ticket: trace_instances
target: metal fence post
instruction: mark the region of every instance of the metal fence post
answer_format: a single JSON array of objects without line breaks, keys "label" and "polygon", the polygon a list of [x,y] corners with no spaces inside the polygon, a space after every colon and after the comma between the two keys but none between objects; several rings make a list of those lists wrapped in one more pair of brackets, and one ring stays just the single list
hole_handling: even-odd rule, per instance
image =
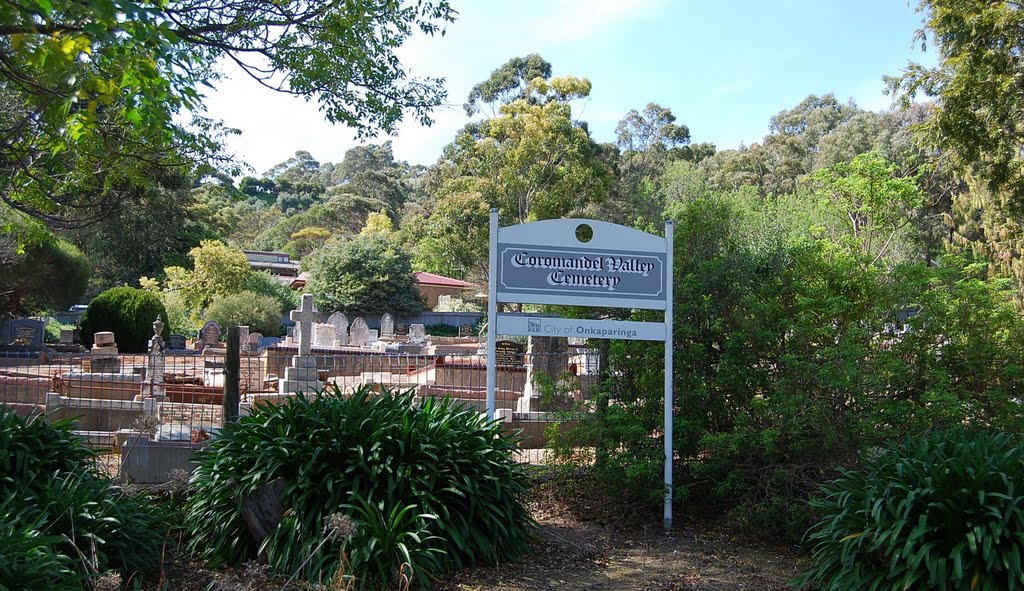
[{"label": "metal fence post", "polygon": [[223,405],[223,419],[225,423],[237,421],[239,414],[240,388],[240,332],[238,326],[228,327],[225,357]]}]

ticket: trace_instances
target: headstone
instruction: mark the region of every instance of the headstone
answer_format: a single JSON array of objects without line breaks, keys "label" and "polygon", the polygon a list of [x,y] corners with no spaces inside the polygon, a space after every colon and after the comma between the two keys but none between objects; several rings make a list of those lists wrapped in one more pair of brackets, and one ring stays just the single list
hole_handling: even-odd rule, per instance
[{"label": "headstone", "polygon": [[422,324],[412,324],[409,328],[409,343],[422,343],[426,342],[426,337],[425,326]]},{"label": "headstone", "polygon": [[550,410],[541,407],[541,396],[540,389],[537,379],[537,375],[543,375],[552,382],[556,382],[562,378],[568,370],[568,339],[560,337],[538,336],[529,336],[527,356],[529,363],[527,367],[526,383],[523,396],[520,400],[518,410],[528,412]]},{"label": "headstone", "polygon": [[322,389],[323,385],[319,380],[317,368],[316,358],[310,355],[314,333],[313,328],[314,320],[319,317],[314,304],[312,294],[303,294],[299,309],[290,312],[289,317],[295,323],[299,333],[298,344],[299,355],[292,356],[290,366],[285,369],[285,375],[278,383],[278,392],[282,395],[298,392],[310,392]]},{"label": "headstone", "polygon": [[220,325],[214,321],[208,321],[203,326],[200,333],[201,342],[203,347],[216,347],[220,346],[220,339],[222,332]]},{"label": "headstone", "polygon": [[524,364],[525,345],[519,342],[511,340],[497,340],[495,344],[496,348],[496,361],[498,366],[509,366],[522,367]]},{"label": "headstone", "polygon": [[396,336],[409,336],[409,325],[405,324],[397,324],[395,332]]},{"label": "headstone", "polygon": [[380,338],[378,329],[371,329],[367,332],[369,333],[368,339],[369,343],[373,343],[378,342]]},{"label": "headstone", "polygon": [[0,344],[26,348],[36,350],[43,348],[45,329],[45,321],[27,318],[17,318],[4,323],[1,333],[3,339]]},{"label": "headstone", "polygon": [[340,346],[348,344],[349,321],[344,313],[336,312],[331,314],[327,321],[327,322],[335,327],[335,335],[336,345]]},{"label": "headstone", "polygon": [[116,373],[120,371],[120,360],[118,357],[118,351],[115,340],[114,333],[107,331],[100,331],[93,334],[93,345],[91,349],[90,367],[89,371],[93,373]]},{"label": "headstone", "polygon": [[165,364],[165,344],[162,337],[164,326],[162,319],[159,315],[152,325],[154,333],[149,342],[146,363],[146,380],[143,384],[142,396],[157,399],[162,399],[166,397],[166,390],[164,382]]},{"label": "headstone", "polygon": [[248,352],[249,326],[238,326],[239,334],[239,353]]},{"label": "headstone", "polygon": [[318,323],[314,325],[313,347],[320,348],[332,348],[335,346],[336,334],[334,324],[324,324]]},{"label": "headstone", "polygon": [[298,342],[299,354],[301,356],[309,355],[312,345],[312,338],[313,334],[312,327],[313,323],[318,316],[313,299],[313,294],[303,294],[299,309],[290,311],[290,319],[295,323],[295,338]]},{"label": "headstone", "polygon": [[380,325],[380,337],[387,339],[392,339],[395,335],[394,319],[390,313],[385,313],[382,318]]},{"label": "headstone", "polygon": [[263,334],[258,332],[254,332],[249,334],[248,341],[248,349],[250,352],[254,352],[258,351],[261,347],[262,342],[264,338]]},{"label": "headstone", "polygon": [[365,320],[361,317],[354,319],[351,327],[350,338],[349,340],[351,345],[356,346],[367,346],[369,343],[369,329]]},{"label": "headstone", "polygon": [[185,336],[178,334],[172,334],[169,338],[169,344],[168,348],[171,350],[183,350],[186,348],[187,340]]},{"label": "headstone", "polygon": [[466,338],[474,336],[473,326],[467,325],[459,326],[459,337]]}]

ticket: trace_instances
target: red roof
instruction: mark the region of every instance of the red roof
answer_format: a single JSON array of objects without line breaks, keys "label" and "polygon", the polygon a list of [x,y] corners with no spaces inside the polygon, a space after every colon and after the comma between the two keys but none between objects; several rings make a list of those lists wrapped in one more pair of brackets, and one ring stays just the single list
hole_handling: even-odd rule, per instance
[{"label": "red roof", "polygon": [[460,280],[439,275],[426,272],[414,272],[415,279],[418,284],[465,288],[477,288],[475,284],[470,283]]}]

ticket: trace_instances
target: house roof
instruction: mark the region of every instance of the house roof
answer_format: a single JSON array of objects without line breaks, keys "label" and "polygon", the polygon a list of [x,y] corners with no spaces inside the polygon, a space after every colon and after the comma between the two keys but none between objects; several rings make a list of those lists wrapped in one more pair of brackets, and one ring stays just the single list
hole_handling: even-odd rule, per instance
[{"label": "house roof", "polygon": [[478,288],[475,284],[460,280],[426,272],[414,272],[416,283],[423,285],[431,285],[448,287],[469,288]]}]

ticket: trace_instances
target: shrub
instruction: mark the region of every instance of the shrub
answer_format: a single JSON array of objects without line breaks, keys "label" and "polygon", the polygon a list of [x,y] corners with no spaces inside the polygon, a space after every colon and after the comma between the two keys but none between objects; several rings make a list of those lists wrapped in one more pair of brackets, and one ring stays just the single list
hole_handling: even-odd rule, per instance
[{"label": "shrub", "polygon": [[[168,317],[165,307],[156,295],[145,290],[128,287],[116,287],[102,293],[90,303],[81,320],[81,326],[83,342],[88,346],[92,344],[93,334],[100,331],[113,331],[120,352],[129,353],[140,353],[146,351],[148,342],[153,335],[152,323],[160,316],[166,323]],[[165,340],[171,335],[166,324],[162,335]]]},{"label": "shrub", "polygon": [[422,308],[421,296],[416,286],[409,256],[400,245],[391,238],[375,234],[354,237],[350,240],[332,240],[303,260],[303,267],[310,272],[308,291],[314,294],[317,304],[321,310],[412,312],[419,312]]},{"label": "shrub", "polygon": [[814,583],[827,590],[908,588],[1001,590],[1024,589],[1024,534],[1024,514],[1020,511],[1024,496],[1024,448],[1002,432],[971,432],[957,429],[908,438],[900,445],[893,442],[878,451],[862,454],[863,466],[844,472],[840,478],[820,488],[823,496],[812,504],[823,512],[823,518],[808,534],[813,545],[814,568],[802,576],[799,583]]},{"label": "shrub", "polygon": [[297,309],[300,301],[300,294],[272,276],[269,272],[261,271],[256,271],[249,274],[243,286],[242,290],[273,297],[280,305],[282,310],[287,311]]},{"label": "shrub", "polygon": [[265,335],[276,336],[282,334],[282,312],[280,304],[273,297],[265,295],[259,295],[252,292],[242,292],[234,294],[216,297],[206,312],[206,317],[224,327],[235,326],[248,326],[251,332],[259,332]]},{"label": "shrub", "polygon": [[27,588],[82,589],[87,577],[114,569],[129,577],[151,570],[159,564],[167,526],[165,516],[151,504],[124,493],[107,478],[94,470],[91,451],[72,433],[70,421],[49,422],[40,415],[24,419],[10,411],[0,411],[0,511],[5,517],[0,528],[0,588]]},{"label": "shrub", "polygon": [[44,341],[47,343],[60,343],[61,330],[70,330],[76,327],[72,324],[63,324],[51,318],[46,323],[44,331]]},{"label": "shrub", "polygon": [[[186,506],[186,524],[192,535],[189,548],[215,566],[241,563],[262,551],[278,574],[299,574],[315,581],[337,571],[340,561],[359,582],[359,588],[384,588],[401,569],[422,582],[442,572],[479,562],[494,563],[522,555],[533,523],[522,503],[528,484],[524,469],[511,458],[516,442],[500,435],[500,426],[449,400],[429,400],[417,406],[411,394],[385,391],[378,396],[365,386],[344,398],[338,390],[297,396],[277,405],[259,407],[248,417],[226,425],[207,451],[200,453],[193,479],[193,495]],[[290,509],[259,549],[248,533],[239,501],[279,477],[285,484],[282,501]],[[356,530],[349,539],[321,539],[324,520],[339,513],[355,522]]]}]

